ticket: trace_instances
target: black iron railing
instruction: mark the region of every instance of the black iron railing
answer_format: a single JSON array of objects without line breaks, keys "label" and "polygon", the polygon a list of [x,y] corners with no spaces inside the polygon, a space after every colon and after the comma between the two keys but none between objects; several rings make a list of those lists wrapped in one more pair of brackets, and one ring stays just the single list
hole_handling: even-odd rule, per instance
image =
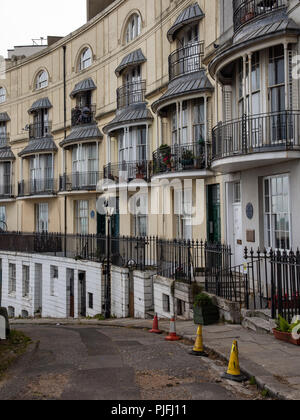
[{"label": "black iron railing", "polygon": [[287,0],[233,0],[233,10],[234,30],[236,31],[243,25],[251,21],[257,17],[267,14],[271,12],[287,6]]},{"label": "black iron railing", "polygon": [[2,134],[4,133],[0,133],[0,147],[3,147],[8,145],[9,143],[9,135],[8,133]]},{"label": "black iron railing", "polygon": [[161,146],[158,150],[153,153],[153,174],[156,174],[170,172],[177,172],[195,170],[200,170],[205,169],[206,165],[206,145],[204,141],[200,141],[195,143],[180,145],[169,146],[165,145]]},{"label": "black iron railing", "polygon": [[103,178],[103,173],[96,171],[91,171],[87,172],[77,172],[70,174],[65,174],[60,176],[59,189],[61,191],[77,191],[84,190],[89,191],[89,190],[93,191],[96,190],[97,185],[99,181]]},{"label": "black iron railing", "polygon": [[32,139],[37,139],[51,136],[52,124],[51,122],[43,122],[41,123],[34,123],[29,125],[29,138]]},{"label": "black iron railing", "polygon": [[89,105],[91,106],[80,107],[78,106],[71,110],[71,119],[72,127],[89,124],[91,124],[95,123],[96,105]]},{"label": "black iron railing", "polygon": [[55,195],[58,191],[58,183],[56,179],[50,178],[42,178],[38,179],[34,179],[27,181],[22,181],[18,183],[18,196],[22,197],[26,196],[43,195],[45,194],[50,195]]},{"label": "black iron railing", "polygon": [[144,81],[139,81],[128,83],[117,89],[117,105],[118,109],[122,109],[134,104],[141,103],[145,102],[146,81],[142,80]]},{"label": "black iron railing", "polygon": [[262,114],[250,116],[245,115],[241,118],[224,123],[219,123],[213,130],[212,159],[220,159],[226,157],[270,151],[293,150],[300,150],[300,111],[282,111],[282,112]]},{"label": "black iron railing", "polygon": [[171,81],[176,78],[181,76],[199,71],[202,67],[202,59],[204,55],[204,41],[192,43],[173,52],[169,57],[169,80]]},{"label": "black iron railing", "polygon": [[139,179],[147,181],[151,179],[150,178],[152,173],[152,162],[144,160],[144,161],[125,162],[117,164],[109,164],[104,167],[104,179],[108,179],[120,183],[125,182],[129,182],[133,180]]}]

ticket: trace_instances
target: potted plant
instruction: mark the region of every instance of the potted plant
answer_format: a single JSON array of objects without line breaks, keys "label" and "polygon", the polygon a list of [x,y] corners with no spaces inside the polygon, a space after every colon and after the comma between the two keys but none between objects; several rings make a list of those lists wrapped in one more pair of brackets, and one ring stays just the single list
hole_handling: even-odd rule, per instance
[{"label": "potted plant", "polygon": [[188,149],[184,149],[182,153],[181,162],[183,166],[193,166],[194,156],[192,151]]},{"label": "potted plant", "polygon": [[194,323],[198,325],[211,325],[217,323],[219,320],[219,310],[213,302],[211,297],[204,293],[201,293],[195,296],[194,303]]},{"label": "potted plant", "polygon": [[[292,336],[294,331],[300,332],[300,321],[297,321],[297,322],[293,324],[289,324],[283,317],[279,315],[279,317],[277,321],[277,328],[273,329],[273,332],[276,339],[299,346],[300,346],[300,338],[296,339]],[[298,326],[298,331],[297,329]]]}]

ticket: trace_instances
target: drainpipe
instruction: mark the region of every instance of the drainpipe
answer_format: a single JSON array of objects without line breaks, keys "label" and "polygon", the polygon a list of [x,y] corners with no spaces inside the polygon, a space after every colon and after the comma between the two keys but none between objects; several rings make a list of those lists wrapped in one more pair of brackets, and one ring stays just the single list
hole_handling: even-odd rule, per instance
[{"label": "drainpipe", "polygon": [[[64,94],[64,139],[66,139],[67,135],[66,122],[67,118],[66,113],[66,66],[66,47],[64,44],[63,49],[63,74]],[[64,248],[64,255],[66,258],[67,254],[67,248],[66,250],[67,242],[67,197],[65,194],[64,199],[64,232],[65,236],[64,241],[65,241]],[[65,176],[65,174],[62,175]]]}]

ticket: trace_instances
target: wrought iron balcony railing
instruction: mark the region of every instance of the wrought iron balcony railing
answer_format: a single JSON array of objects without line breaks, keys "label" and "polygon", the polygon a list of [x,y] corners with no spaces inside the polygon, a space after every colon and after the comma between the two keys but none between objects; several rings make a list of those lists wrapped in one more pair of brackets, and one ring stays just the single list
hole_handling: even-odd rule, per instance
[{"label": "wrought iron balcony railing", "polygon": [[9,143],[9,135],[8,133],[2,134],[4,133],[0,133],[0,147],[4,147],[8,145]]},{"label": "wrought iron balcony railing", "polygon": [[40,123],[34,123],[29,125],[29,140],[43,138],[45,137],[49,137],[51,135],[52,127],[52,122],[44,122]]},{"label": "wrought iron balcony railing", "polygon": [[61,176],[60,175],[59,190],[62,191],[95,191],[97,187],[98,182],[103,178],[103,173],[96,171],[91,171],[89,172],[77,172],[70,174],[65,174]]},{"label": "wrought iron balcony railing", "polygon": [[205,169],[206,165],[206,145],[204,141],[200,141],[195,143],[180,145],[169,146],[165,145],[161,146],[158,150],[153,153],[153,175],[157,174],[171,172],[178,172],[196,170],[201,170]]},{"label": "wrought iron balcony railing", "polygon": [[169,57],[169,77],[170,81],[176,78],[181,76],[199,71],[202,67],[202,59],[204,55],[204,41],[195,42],[188,45],[173,52]]},{"label": "wrought iron balcony railing", "polygon": [[54,195],[58,192],[57,184],[57,180],[50,178],[41,178],[39,179],[34,179],[27,181],[22,181],[18,183],[18,196],[20,197],[40,195]]},{"label": "wrought iron balcony railing", "polygon": [[125,182],[129,182],[133,180],[139,179],[147,181],[150,179],[152,171],[152,162],[146,161],[136,161],[132,162],[125,162],[117,164],[109,164],[104,167],[104,179],[109,179],[115,181],[119,183]]},{"label": "wrought iron balcony railing", "polygon": [[251,116],[245,115],[241,118],[224,123],[219,123],[213,130],[212,155],[213,160],[240,155],[265,152],[288,150],[300,150],[300,111],[285,111],[281,112],[255,115]]},{"label": "wrought iron balcony railing", "polygon": [[71,117],[72,127],[88,124],[92,124],[96,122],[95,121],[96,105],[89,105],[91,106],[79,107],[75,107],[71,112]]},{"label": "wrought iron balcony railing", "polygon": [[128,83],[117,89],[117,105],[118,109],[122,109],[134,104],[141,103],[145,102],[146,82],[144,79],[143,81],[139,81]]},{"label": "wrought iron balcony railing", "polygon": [[234,31],[237,31],[241,26],[259,16],[267,14],[278,9],[283,8],[287,6],[287,0],[233,0],[233,13],[234,27]]}]

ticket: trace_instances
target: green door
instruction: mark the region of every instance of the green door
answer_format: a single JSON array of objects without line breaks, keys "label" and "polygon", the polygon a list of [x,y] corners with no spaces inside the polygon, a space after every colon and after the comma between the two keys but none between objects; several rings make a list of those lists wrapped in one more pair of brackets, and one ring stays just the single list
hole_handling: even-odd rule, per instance
[{"label": "green door", "polygon": [[220,199],[220,184],[210,185],[207,188],[207,238],[209,242],[217,243],[221,243],[221,222]]}]

